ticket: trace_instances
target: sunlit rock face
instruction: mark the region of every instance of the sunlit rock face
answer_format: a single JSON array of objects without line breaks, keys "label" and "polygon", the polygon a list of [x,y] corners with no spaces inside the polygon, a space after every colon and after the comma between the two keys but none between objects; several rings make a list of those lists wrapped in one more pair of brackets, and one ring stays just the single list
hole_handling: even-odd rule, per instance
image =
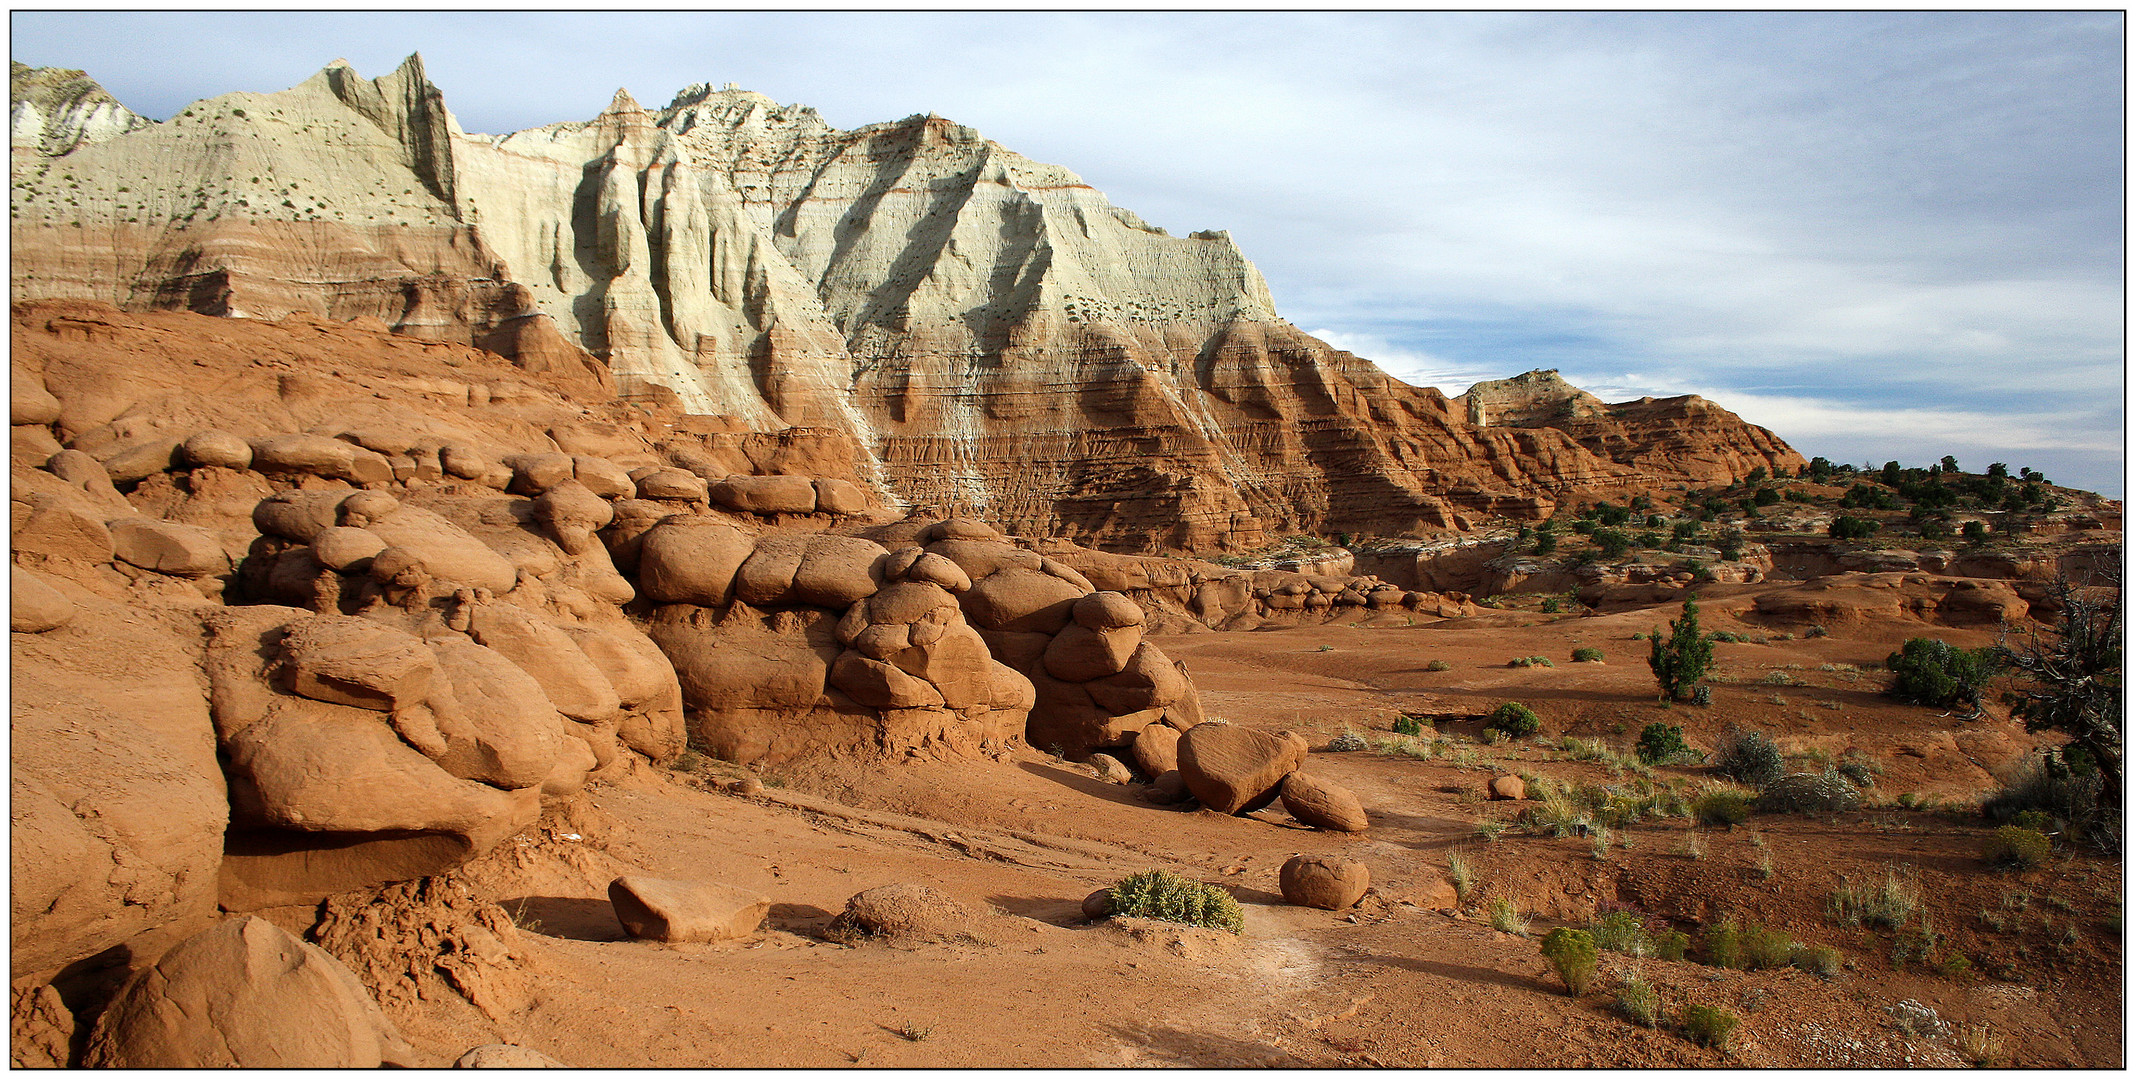
[{"label": "sunlit rock face", "polygon": [[1462,528],[1487,516],[1543,516],[1560,500],[1664,483],[1723,483],[1759,466],[1796,468],[1803,460],[1776,438],[1697,398],[1612,406],[1535,375],[1458,399],[1404,384],[1280,319],[1262,277],[1223,232],[1174,237],[1116,206],[1066,169],[1033,161],[935,115],[839,131],[810,110],[730,87],[693,86],[653,111],[622,92],[596,117],[498,136],[465,133],[415,58],[371,81],[338,61],[292,90],[204,99],[161,124],[133,116],[81,74],[18,68],[15,78],[66,88],[16,100],[13,174],[16,297],[60,297],[268,319],[303,310],[340,321],[370,315],[406,335],[480,345],[533,364],[570,366],[579,348],[626,400],[725,417],[730,430],[815,430],[854,440],[858,470],[888,501],[980,516],[1011,530],[1127,550],[1250,548],[1290,531],[1421,532]]}]

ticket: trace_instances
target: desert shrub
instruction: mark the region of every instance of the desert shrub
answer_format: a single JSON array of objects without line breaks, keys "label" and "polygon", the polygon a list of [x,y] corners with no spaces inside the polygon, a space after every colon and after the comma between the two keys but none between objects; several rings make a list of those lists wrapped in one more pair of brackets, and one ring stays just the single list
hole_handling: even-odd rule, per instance
[{"label": "desert shrub", "polygon": [[1746,959],[1741,938],[1743,933],[1731,916],[1706,928],[1701,935],[1699,943],[1700,954],[1706,964],[1717,967],[1740,969],[1745,967]]},{"label": "desert shrub", "polygon": [[1637,756],[1643,762],[1650,765],[1659,765],[1689,757],[1693,752],[1684,739],[1682,727],[1656,722],[1645,726],[1636,745]]},{"label": "desert shrub", "polygon": [[1929,707],[1944,708],[1962,705],[1978,709],[1981,691],[1999,668],[1993,647],[1976,650],[1958,649],[1938,639],[1912,638],[1886,659],[1886,665],[1896,676],[1890,693],[1904,700]]},{"label": "desert shrub", "polygon": [[1555,667],[1554,662],[1543,656],[1529,656],[1515,658],[1508,663],[1509,667],[1517,668],[1542,667]]},{"label": "desert shrub", "polygon": [[1809,972],[1825,979],[1835,978],[1841,972],[1842,962],[1841,954],[1834,947],[1823,945],[1796,945],[1789,960],[1792,966]]},{"label": "desert shrub", "polygon": [[1805,630],[1803,634],[1804,638],[1820,638],[1828,636],[1829,632],[1827,628],[1818,624],[1811,624]]},{"label": "desert shrub", "polygon": [[1716,788],[1700,794],[1691,804],[1692,817],[1701,825],[1732,827],[1747,820],[1752,811],[1752,800],[1748,794],[1724,788]]},{"label": "desert shrub", "polygon": [[1947,979],[1960,982],[1969,981],[1973,972],[1973,966],[1970,959],[1961,953],[1953,951],[1947,953],[1934,965],[1937,973]]},{"label": "desert shrub", "polygon": [[1226,891],[1216,886],[1186,879],[1169,871],[1154,869],[1131,875],[1111,887],[1112,914],[1155,919],[1240,933],[1243,929],[1243,914],[1235,899]]},{"label": "desert shrub", "polygon": [[1711,663],[1713,647],[1712,639],[1700,631],[1696,600],[1685,599],[1680,618],[1670,622],[1670,633],[1666,641],[1658,631],[1651,635],[1651,646],[1648,662],[1665,700],[1681,700],[1689,696],[1704,676]]},{"label": "desert shrub", "polygon": [[1584,995],[1595,973],[1597,950],[1588,932],[1567,927],[1560,927],[1550,931],[1541,942],[1541,952],[1551,963],[1567,986],[1571,996],[1578,997]]},{"label": "desert shrub", "polygon": [[2026,812],[2045,814],[2054,820],[2081,827],[2095,818],[2102,780],[2097,770],[2081,771],[2063,760],[2059,755],[2033,755],[2008,774],[1996,791],[1982,802],[1982,815],[1993,821],[2019,824],[2017,816]]},{"label": "desert shrub", "polygon": [[1444,672],[1452,669],[1452,665],[1448,662],[1442,659],[1434,659],[1426,664],[1425,670],[1431,672]]},{"label": "desert shrub", "polygon": [[1829,768],[1823,773],[1801,773],[1785,775],[1765,787],[1754,803],[1760,812],[1804,813],[1842,812],[1856,809],[1860,802],[1859,791],[1835,768]]},{"label": "desert shrub", "polygon": [[1835,766],[1840,775],[1857,788],[1865,788],[1874,786],[1876,776],[1881,769],[1858,750],[1849,750]]},{"label": "desert shrub", "polygon": [[1613,1004],[1616,1011],[1628,1021],[1643,1027],[1653,1028],[1658,1026],[1662,1017],[1663,1004],[1659,994],[1649,985],[1635,977],[1621,983],[1617,988]]},{"label": "desert shrub", "polygon": [[1909,877],[1902,877],[1896,868],[1888,868],[1881,880],[1858,886],[1842,877],[1841,885],[1828,898],[1828,910],[1841,925],[1864,925],[1878,929],[1896,930],[1907,923],[1921,907],[1918,885]]},{"label": "desert shrub", "polygon": [[1511,900],[1504,897],[1498,897],[1493,900],[1490,906],[1490,923],[1494,929],[1502,932],[1519,935],[1526,935],[1528,924]]},{"label": "desert shrub", "polygon": [[1343,732],[1331,740],[1326,749],[1330,752],[1353,752],[1366,750],[1368,745],[1364,738],[1357,732],[1346,727]]},{"label": "desert shrub", "polygon": [[1423,728],[1422,723],[1416,718],[1404,715],[1393,720],[1392,729],[1397,734],[1412,736],[1421,735]]},{"label": "desert shrub", "polygon": [[1740,1020],[1725,1010],[1687,1003],[1684,1009],[1682,1023],[1686,1037],[1696,1045],[1725,1051]]},{"label": "desert shrub", "polygon": [[1833,520],[1828,527],[1828,536],[1837,539],[1847,540],[1867,538],[1880,530],[1880,524],[1873,520],[1854,517],[1850,515],[1841,515]]},{"label": "desert shrub", "polygon": [[1539,718],[1531,709],[1519,702],[1505,702],[1495,709],[1486,725],[1490,729],[1500,731],[1513,738],[1527,737],[1536,733],[1540,727]]},{"label": "desert shrub", "polygon": [[1540,609],[1542,613],[1554,614],[1562,612],[1562,601],[1555,595],[1544,599],[1541,604]]},{"label": "desert shrub", "polygon": [[1927,963],[1943,940],[1942,936],[1935,930],[1931,919],[1925,913],[1921,919],[1903,929],[1893,941],[1891,960],[1895,968]]},{"label": "desert shrub", "polygon": [[1772,739],[1759,732],[1746,730],[1731,725],[1722,735],[1714,753],[1715,769],[1722,774],[1751,786],[1761,788],[1779,778],[1784,773],[1784,757]]},{"label": "desert shrub", "polygon": [[1701,685],[1693,689],[1690,699],[1691,704],[1700,707],[1707,707],[1712,704],[1711,686]]},{"label": "desert shrub", "polygon": [[1619,911],[1602,916],[1591,923],[1588,930],[1596,948],[1635,956],[1644,955],[1651,951],[1648,935],[1641,920],[1631,912]]},{"label": "desert shrub", "polygon": [[2037,831],[2015,825],[2007,825],[1998,828],[1983,844],[1983,857],[1990,865],[2026,869],[2036,866],[2045,861],[2051,852],[2051,843],[2048,837]]},{"label": "desert shrub", "polygon": [[2045,834],[2054,832],[2054,818],[2045,812],[2036,810],[2025,810],[2017,813],[2010,819],[2010,824]]},{"label": "desert shrub", "polygon": [[1797,944],[1785,934],[1752,925],[1740,932],[1738,940],[1743,955],[1745,968],[1752,971],[1776,969],[1789,966]]},{"label": "desert shrub", "polygon": [[1571,656],[1572,662],[1600,662],[1604,660],[1604,654],[1599,648],[1589,647],[1581,647],[1573,650]]},{"label": "desert shrub", "polygon": [[1613,559],[1623,556],[1631,549],[1632,543],[1631,538],[1622,530],[1612,528],[1596,529],[1591,538],[1599,549],[1603,557]]},{"label": "desert shrub", "polygon": [[1682,961],[1688,951],[1690,943],[1689,935],[1673,929],[1654,933],[1650,938],[1653,955],[1661,960]]},{"label": "desert shrub", "polygon": [[1449,853],[1449,879],[1457,893],[1457,899],[1465,903],[1475,891],[1478,879],[1476,868],[1464,852],[1456,850]]}]

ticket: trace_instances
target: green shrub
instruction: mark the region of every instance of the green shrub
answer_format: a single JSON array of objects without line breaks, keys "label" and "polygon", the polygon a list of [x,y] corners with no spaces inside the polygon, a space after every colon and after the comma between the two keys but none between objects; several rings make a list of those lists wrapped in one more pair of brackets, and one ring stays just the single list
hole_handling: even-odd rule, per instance
[{"label": "green shrub", "polygon": [[1958,649],[1938,639],[1912,638],[1886,659],[1886,666],[1896,674],[1891,694],[1912,703],[1937,708],[1945,708],[1962,705],[1978,709],[1981,693],[1998,668],[1995,650],[1991,647],[1974,650]]},{"label": "green shrub", "polygon": [[1752,810],[1752,800],[1746,793],[1725,789],[1712,789],[1698,796],[1691,804],[1692,817],[1701,825],[1732,827],[1747,820]]},{"label": "green shrub", "polygon": [[1662,1017],[1663,1004],[1659,994],[1651,986],[1634,977],[1618,985],[1614,999],[1614,1009],[1629,1022],[1649,1028],[1657,1027]]},{"label": "green shrub", "polygon": [[1758,732],[1741,729],[1731,725],[1722,735],[1714,755],[1715,769],[1724,775],[1754,787],[1762,788],[1780,777],[1784,771],[1784,757],[1772,739]]},{"label": "green shrub", "polygon": [[1162,920],[1240,933],[1243,929],[1243,914],[1237,902],[1228,892],[1214,885],[1191,881],[1169,871],[1154,869],[1129,876],[1111,887],[1112,914]]},{"label": "green shrub", "polygon": [[1610,528],[1595,529],[1591,537],[1604,558],[1614,559],[1623,556],[1631,549],[1632,543],[1631,538],[1622,530]]},{"label": "green shrub", "polygon": [[1684,1007],[1682,1023],[1687,1038],[1696,1045],[1725,1051],[1734,1032],[1739,1024],[1739,1019],[1722,1009],[1690,1004]]},{"label": "green shrub", "polygon": [[1331,740],[1325,749],[1330,752],[1351,752],[1362,751],[1368,748],[1366,740],[1357,732],[1346,727],[1342,733]]},{"label": "green shrub", "polygon": [[1490,923],[1495,930],[1517,935],[1525,935],[1529,926],[1510,899],[1499,897],[1493,900],[1490,906]]},{"label": "green shrub", "polygon": [[1822,638],[1828,636],[1828,631],[1826,627],[1818,624],[1811,624],[1805,630],[1803,636],[1806,638]]},{"label": "green shrub", "polygon": [[1745,969],[1754,971],[1777,969],[1789,966],[1796,948],[1795,942],[1785,934],[1752,925],[1741,932],[1738,939],[1743,956]]},{"label": "green shrub", "polygon": [[2038,810],[2025,810],[2017,813],[2011,818],[2010,824],[2044,834],[2052,832],[2054,828],[2054,818],[2048,813]]},{"label": "green shrub", "polygon": [[1507,702],[1496,707],[1485,726],[1490,729],[1499,731],[1514,739],[1534,735],[1540,728],[1539,718],[1531,709],[1519,702]]},{"label": "green shrub", "polygon": [[1435,659],[1426,664],[1425,670],[1429,672],[1444,672],[1452,669],[1452,665],[1448,662],[1442,659]]},{"label": "green shrub", "polygon": [[1471,861],[1464,852],[1456,850],[1449,853],[1449,879],[1456,891],[1458,900],[1466,904],[1475,890],[1477,882],[1477,872]]},{"label": "green shrub", "polygon": [[1544,656],[1529,656],[1515,658],[1508,662],[1508,667],[1518,668],[1541,667],[1555,667],[1554,662]]},{"label": "green shrub", "polygon": [[1711,966],[1735,969],[1743,969],[1747,962],[1741,938],[1741,930],[1735,923],[1733,917],[1729,917],[1705,929],[1701,936],[1699,945],[1700,953],[1705,963]]},{"label": "green shrub", "polygon": [[1829,768],[1822,774],[1800,773],[1783,776],[1766,786],[1755,801],[1756,808],[1762,812],[1807,813],[1828,813],[1849,811],[1858,808],[1860,801],[1859,791],[1837,769]]},{"label": "green shrub", "polygon": [[1841,954],[1834,948],[1824,945],[1797,945],[1789,961],[1793,966],[1829,980],[1838,976],[1842,966]]},{"label": "green shrub", "polygon": [[1872,535],[1880,530],[1881,525],[1874,520],[1859,518],[1848,515],[1841,515],[1833,520],[1828,527],[1828,536],[1841,540],[1862,539]]},{"label": "green shrub", "polygon": [[1639,957],[1651,952],[1651,944],[1641,919],[1629,912],[1620,911],[1605,915],[1591,923],[1588,932],[1597,948]]},{"label": "green shrub", "polygon": [[1841,925],[1864,925],[1878,929],[1896,930],[1907,923],[1920,908],[1919,888],[1910,877],[1902,877],[1896,868],[1888,868],[1882,880],[1861,886],[1854,885],[1843,877],[1841,884],[1828,899],[1827,909]]},{"label": "green shrub", "polygon": [[1423,728],[1422,723],[1416,718],[1404,715],[1397,718],[1393,721],[1392,728],[1393,732],[1404,735],[1413,736],[1421,735]]},{"label": "green shrub", "polygon": [[1654,956],[1661,960],[1682,961],[1689,949],[1690,937],[1683,932],[1672,929],[1655,933],[1649,937]]},{"label": "green shrub", "polygon": [[2045,861],[2051,852],[2051,843],[2048,837],[2037,831],[2015,825],[2007,825],[1998,828],[1983,844],[1983,857],[1990,865],[2029,869]]},{"label": "green shrub", "polygon": [[1651,645],[1648,663],[1666,700],[1681,700],[1687,698],[1706,673],[1712,658],[1713,640],[1699,630],[1697,603],[1692,599],[1685,599],[1680,618],[1670,622],[1670,632],[1666,642],[1658,631],[1651,635]]},{"label": "green shrub", "polygon": [[1574,649],[1571,655],[1572,662],[1602,662],[1605,658],[1604,653],[1599,648],[1591,647],[1583,647]]},{"label": "green shrub", "polygon": [[1693,752],[1684,739],[1681,726],[1655,722],[1645,726],[1636,745],[1636,752],[1639,759],[1649,765],[1659,765],[1689,757]]},{"label": "green shrub", "polygon": [[1541,952],[1551,963],[1567,986],[1570,994],[1576,998],[1584,995],[1595,973],[1597,950],[1591,937],[1586,931],[1563,927],[1550,930],[1541,943]]},{"label": "green shrub", "polygon": [[2017,817],[2028,812],[2046,815],[2052,820],[2080,827],[2089,823],[2096,817],[2102,778],[2098,770],[2080,770],[2057,755],[2032,755],[2006,776],[1998,788],[1981,806],[1982,815],[1993,821],[2024,825]]}]

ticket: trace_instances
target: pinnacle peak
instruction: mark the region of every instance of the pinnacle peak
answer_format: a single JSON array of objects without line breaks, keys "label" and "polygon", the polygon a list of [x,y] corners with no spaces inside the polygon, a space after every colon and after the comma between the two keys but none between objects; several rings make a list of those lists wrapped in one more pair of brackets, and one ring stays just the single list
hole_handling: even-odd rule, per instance
[{"label": "pinnacle peak", "polygon": [[626,88],[619,88],[616,92],[604,113],[639,112],[644,110]]}]

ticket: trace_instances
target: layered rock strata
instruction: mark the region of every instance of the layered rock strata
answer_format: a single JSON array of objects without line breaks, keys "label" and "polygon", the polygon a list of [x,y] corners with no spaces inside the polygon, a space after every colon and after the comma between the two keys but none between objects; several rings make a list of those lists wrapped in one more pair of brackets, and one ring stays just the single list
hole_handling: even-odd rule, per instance
[{"label": "layered rock strata", "polygon": [[1066,537],[1117,549],[1250,549],[1278,530],[1402,532],[1462,528],[1488,515],[1541,516],[1563,497],[1656,483],[1714,483],[1802,460],[1778,440],[1697,399],[1574,408],[1528,423],[1550,385],[1474,390],[1461,400],[1404,384],[1282,321],[1258,272],[1223,232],[1174,237],[1113,205],[1069,170],[1033,161],[935,115],[839,131],[808,109],[731,88],[691,87],[652,111],[622,92],[594,119],[493,136],[462,132],[414,57],[390,75],[366,81],[341,61],[282,94],[230,94],[196,103],[171,120],[86,141],[44,140],[16,152],[14,202],[15,294],[273,318],[292,312],[379,319],[404,334],[495,348],[533,370],[577,371],[590,359],[626,399],[720,417],[733,431],[823,431],[853,440],[857,474],[891,500],[989,519],[1018,534]]}]

